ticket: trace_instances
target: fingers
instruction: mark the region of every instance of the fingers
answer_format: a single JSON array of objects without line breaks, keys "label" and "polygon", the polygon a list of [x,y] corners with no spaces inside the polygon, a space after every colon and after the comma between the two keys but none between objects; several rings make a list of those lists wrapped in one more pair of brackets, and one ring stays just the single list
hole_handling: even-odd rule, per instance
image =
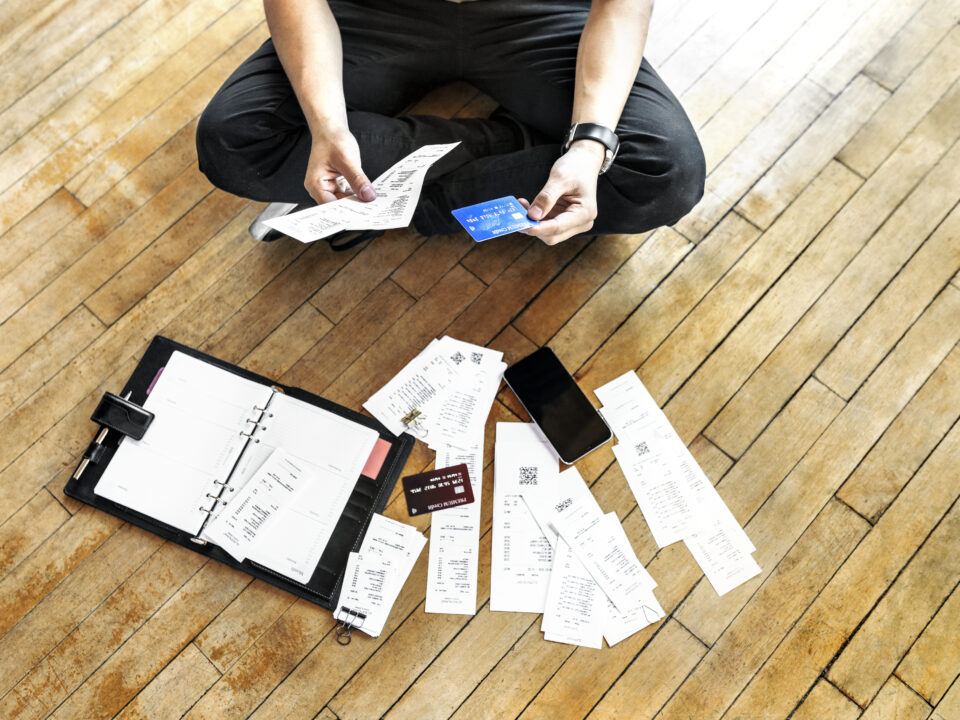
[{"label": "fingers", "polygon": [[341,173],[357,197],[366,202],[370,202],[376,198],[376,192],[369,180],[358,164],[349,163],[341,169]]},{"label": "fingers", "polygon": [[539,238],[547,245],[555,245],[575,235],[589,231],[592,227],[595,214],[587,206],[576,204],[568,207],[551,218],[539,221],[537,225],[523,230],[524,233]]},{"label": "fingers", "polygon": [[530,205],[528,212],[528,218],[538,221],[547,216],[563,193],[563,188],[554,179],[552,175],[546,184]]}]

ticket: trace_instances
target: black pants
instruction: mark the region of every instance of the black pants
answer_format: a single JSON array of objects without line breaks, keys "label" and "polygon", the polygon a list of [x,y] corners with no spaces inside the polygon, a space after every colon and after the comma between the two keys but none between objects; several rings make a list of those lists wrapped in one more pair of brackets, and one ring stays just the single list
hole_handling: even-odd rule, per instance
[{"label": "black pants", "polygon": [[[585,0],[484,0],[461,4],[431,0],[329,0],[341,32],[344,56],[343,79],[349,126],[359,143],[364,171],[372,180],[396,161],[424,144],[459,141],[463,144],[439,162],[428,175],[414,219],[414,226],[425,235],[454,232],[459,229],[449,210],[507,194],[533,199],[544,185],[571,117],[577,48],[590,3]],[[311,144],[310,133],[297,100],[269,39],[229,77],[200,117],[197,139],[200,168],[215,186],[254,200],[312,203],[303,185]],[[705,171],[703,154],[695,132],[677,99],[644,59],[616,130],[622,143],[615,165],[598,180],[598,215],[591,234],[635,233],[678,221],[702,197]],[[502,119],[449,120],[430,116],[394,116],[433,87],[456,80],[464,80],[491,96],[530,128],[536,144],[524,149],[512,124]]]}]

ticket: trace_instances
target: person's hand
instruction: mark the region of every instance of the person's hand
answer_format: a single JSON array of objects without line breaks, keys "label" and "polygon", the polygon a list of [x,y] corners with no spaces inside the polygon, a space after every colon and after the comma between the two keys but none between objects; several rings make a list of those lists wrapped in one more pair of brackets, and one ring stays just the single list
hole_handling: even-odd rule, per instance
[{"label": "person's hand", "polygon": [[351,193],[368,202],[376,199],[376,193],[369,180],[362,170],[358,143],[352,134],[345,128],[330,128],[313,134],[313,140],[304,185],[310,195],[317,203],[322,204]]},{"label": "person's hand", "polygon": [[591,140],[582,140],[575,143],[554,163],[545,186],[531,203],[523,198],[518,198],[522,205],[528,209],[528,218],[539,221],[537,226],[525,229],[521,232],[540,238],[546,245],[555,245],[575,235],[590,230],[597,215],[596,193],[598,174],[604,158],[604,146]]}]

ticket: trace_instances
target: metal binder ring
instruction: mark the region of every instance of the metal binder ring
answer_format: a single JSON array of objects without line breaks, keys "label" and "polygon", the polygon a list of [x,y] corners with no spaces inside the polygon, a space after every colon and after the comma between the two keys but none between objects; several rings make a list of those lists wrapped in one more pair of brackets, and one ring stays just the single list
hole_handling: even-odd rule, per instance
[{"label": "metal binder ring", "polygon": [[261,407],[254,405],[253,408],[255,411],[263,413],[266,409],[266,407]]},{"label": "metal binder ring", "polygon": [[252,438],[253,436],[253,434],[251,433],[247,433],[243,431],[240,431],[239,433],[240,435],[248,438]]},{"label": "metal binder ring", "polygon": [[336,627],[336,634],[337,642],[343,646],[349,645],[352,638],[351,636],[352,626],[342,624]]},{"label": "metal binder ring", "polygon": [[199,510],[208,514],[208,515],[213,513],[212,509],[208,509],[201,506],[198,507]]},{"label": "metal binder ring", "polygon": [[216,485],[227,486],[227,482],[223,481],[215,480],[211,481]]},{"label": "metal binder ring", "polygon": [[206,493],[206,495],[207,497],[212,499],[217,500],[219,499],[218,496],[210,494],[211,493]]}]

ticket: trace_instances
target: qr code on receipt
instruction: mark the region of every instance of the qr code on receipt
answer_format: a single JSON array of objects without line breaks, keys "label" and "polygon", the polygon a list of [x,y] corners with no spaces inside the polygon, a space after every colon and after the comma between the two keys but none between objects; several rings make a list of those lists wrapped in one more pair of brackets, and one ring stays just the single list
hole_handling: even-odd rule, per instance
[{"label": "qr code on receipt", "polygon": [[519,485],[536,485],[538,480],[538,468],[535,466],[521,466],[519,469]]}]

